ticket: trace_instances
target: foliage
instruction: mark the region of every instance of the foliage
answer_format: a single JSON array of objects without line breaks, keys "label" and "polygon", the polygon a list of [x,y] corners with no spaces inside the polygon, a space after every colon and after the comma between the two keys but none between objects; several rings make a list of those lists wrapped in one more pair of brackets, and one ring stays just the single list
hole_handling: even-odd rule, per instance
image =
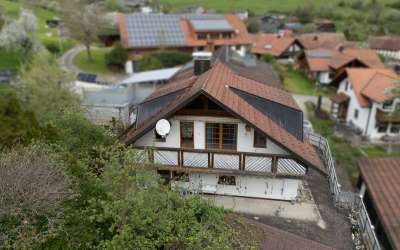
[{"label": "foliage", "polygon": [[191,60],[191,55],[183,52],[175,51],[156,51],[158,52],[149,53],[144,55],[139,61],[139,69],[142,71],[157,69],[164,68],[173,67],[184,64]]},{"label": "foliage", "polygon": [[62,114],[66,112],[79,110],[79,98],[71,91],[72,85],[72,78],[58,66],[56,59],[46,53],[42,53],[33,58],[32,64],[24,69],[23,69],[18,80],[15,84],[19,98],[24,108],[28,108],[34,111],[39,122],[42,122],[52,116]]},{"label": "foliage", "polygon": [[34,113],[31,111],[22,109],[16,96],[13,90],[9,90],[11,91],[0,90],[0,150],[3,148],[7,148],[11,147],[16,144],[28,144],[31,140],[40,136],[40,128],[38,123],[35,118]]},{"label": "foliage", "polygon": [[138,158],[138,152],[118,146],[112,146],[101,149],[105,170],[100,179],[86,173],[76,181],[79,194],[76,198],[68,203],[65,225],[62,226],[66,232],[62,241],[67,243],[70,248],[78,249],[87,246],[108,249],[125,249],[128,245],[133,249],[235,249],[250,245],[248,242],[238,242],[235,231],[224,222],[225,213],[222,209],[211,207],[198,196],[188,197],[183,197],[177,192],[170,191],[163,186],[158,176],[150,169],[140,169],[134,168],[129,164]]},{"label": "foliage", "polygon": [[299,6],[294,10],[293,14],[298,18],[301,23],[309,23],[313,21],[315,16],[315,10],[314,5],[312,2],[308,1],[306,1],[303,5]]},{"label": "foliage", "polygon": [[288,91],[296,94],[305,95],[310,95],[315,96],[321,94],[328,97],[333,93],[332,89],[326,88],[320,89],[301,72],[287,70],[288,71],[283,71],[283,82],[284,88]]},{"label": "foliage", "polygon": [[250,17],[247,21],[246,25],[249,32],[252,33],[258,33],[260,29],[261,24],[258,18],[256,17]]},{"label": "foliage", "polygon": [[37,144],[24,148],[15,148],[8,152],[0,155],[0,200],[0,245],[15,249],[26,249],[31,248],[34,244],[45,240],[49,237],[53,237],[57,232],[56,226],[62,212],[62,202],[68,197],[68,181],[61,168],[54,163],[50,158],[50,152],[42,145]]},{"label": "foliage", "polygon": [[125,64],[128,59],[128,54],[126,49],[124,48],[123,47],[121,43],[116,43],[115,45],[114,43],[113,49],[109,52],[105,54],[105,64],[110,68],[124,69]]},{"label": "foliage", "polygon": [[35,39],[34,34],[37,30],[37,19],[33,13],[29,11],[22,11],[18,20],[15,20],[6,25],[2,30],[0,34],[0,47],[5,48],[9,50],[22,51],[26,62],[28,57],[32,51],[36,51],[40,50],[41,46],[39,42]]},{"label": "foliage", "polygon": [[103,21],[102,16],[102,11],[99,6],[99,5],[95,3],[91,3],[86,0],[62,0],[62,8],[63,20],[67,29],[70,31],[69,35],[77,41],[83,43],[86,49],[88,60],[91,61],[93,60],[91,52],[91,46],[94,41],[97,41],[99,33],[100,33]]},{"label": "foliage", "polygon": [[302,33],[309,33],[316,32],[317,30],[317,26],[313,23],[308,23],[304,25],[299,32]]},{"label": "foliage", "polygon": [[271,63],[275,61],[275,59],[273,55],[268,53],[269,54],[266,54],[262,56],[262,60],[268,63]]}]

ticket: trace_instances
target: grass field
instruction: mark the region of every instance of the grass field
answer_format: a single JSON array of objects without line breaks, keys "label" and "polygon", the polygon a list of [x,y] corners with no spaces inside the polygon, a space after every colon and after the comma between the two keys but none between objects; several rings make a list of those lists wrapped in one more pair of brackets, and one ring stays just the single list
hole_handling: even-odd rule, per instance
[{"label": "grass field", "polygon": [[107,67],[105,63],[104,56],[109,50],[110,49],[97,48],[96,49],[92,49],[93,59],[94,59],[91,63],[87,58],[86,50],[79,53],[74,59],[74,64],[82,71],[92,73],[97,73],[104,74],[111,73]]},{"label": "grass field", "polygon": [[[55,18],[57,15],[56,13],[50,10],[41,8],[33,8],[33,12],[38,19],[38,28],[37,37],[45,46],[60,47],[62,48],[58,54],[62,54],[62,52],[67,50],[72,47],[74,43],[70,40],[60,37],[59,34],[58,29],[50,28],[46,27],[46,20]],[[20,53],[11,52],[0,50],[0,69],[17,69],[22,57]],[[4,11],[5,15],[10,18],[18,18],[22,6],[18,1],[0,0],[0,6]]]},{"label": "grass field", "polygon": [[324,96],[328,97],[332,95],[332,91],[328,89],[325,89],[321,90],[317,89],[314,83],[312,82],[307,78],[300,72],[294,71],[288,71],[284,73],[285,77],[284,78],[284,88],[288,91],[295,94],[306,95],[316,95],[321,94]]},{"label": "grass field", "polygon": [[[241,10],[250,10],[256,13],[261,14],[267,12],[283,12],[292,10],[301,5],[305,3],[307,0],[284,0],[279,1],[275,0],[160,0],[160,4],[167,4],[174,10],[181,10],[187,7],[192,6],[202,6],[208,9],[213,9],[219,12],[229,12]],[[329,1],[323,0],[308,0],[312,5],[316,7],[327,6],[336,6],[342,0],[333,0]],[[387,3],[395,2],[397,0],[380,0],[380,2]],[[345,2],[353,2],[355,1],[349,0],[345,0]]]}]

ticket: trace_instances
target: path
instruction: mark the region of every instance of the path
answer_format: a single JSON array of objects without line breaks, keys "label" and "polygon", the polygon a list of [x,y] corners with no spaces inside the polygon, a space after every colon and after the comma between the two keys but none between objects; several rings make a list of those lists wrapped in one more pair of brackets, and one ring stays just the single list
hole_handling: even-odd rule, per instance
[{"label": "path", "polygon": [[[292,95],[304,114],[304,118],[307,119],[308,119],[308,113],[305,104],[305,102],[310,101],[314,103],[315,104],[317,104],[318,98],[318,96],[308,96],[304,95],[292,94]],[[326,97],[322,97],[322,105],[323,109],[329,111],[331,103],[331,101],[330,99]]]},{"label": "path", "polygon": [[59,60],[61,67],[76,74],[80,71],[74,64],[74,59],[76,55],[85,50],[85,47],[82,45],[77,45],[69,50],[63,54]]}]

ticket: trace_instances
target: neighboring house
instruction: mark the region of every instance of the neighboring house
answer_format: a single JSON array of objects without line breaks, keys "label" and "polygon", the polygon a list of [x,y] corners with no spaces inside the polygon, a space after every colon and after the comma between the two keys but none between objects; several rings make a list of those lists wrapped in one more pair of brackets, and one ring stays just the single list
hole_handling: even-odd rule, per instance
[{"label": "neighboring house", "polygon": [[284,31],[280,31],[276,34],[251,34],[250,36],[253,43],[253,47],[249,50],[259,58],[264,55],[270,54],[281,63],[287,63],[294,62],[301,52],[302,48],[301,46],[293,36],[294,35]]},{"label": "neighboring house", "polygon": [[329,32],[321,32],[317,33],[309,33],[301,34],[297,36],[296,37],[298,41],[305,50],[324,49],[328,49],[337,50],[341,47],[346,47],[351,46],[351,43],[347,41],[347,40],[343,33]]},{"label": "neighboring house", "polygon": [[[194,65],[181,72],[185,76],[177,77],[176,80],[158,89],[137,107],[135,123],[127,129],[120,139],[125,144],[138,148],[146,156],[141,162],[151,161],[158,164],[159,173],[167,177],[173,187],[181,187],[195,192],[200,191],[206,193],[283,200],[295,200],[306,184],[306,177],[311,173],[325,176],[324,167],[317,153],[303,133],[303,113],[289,93],[273,85],[257,81],[258,75],[251,78],[251,71],[233,69],[223,56],[217,56],[213,61],[209,52],[195,53]],[[165,123],[166,118],[171,127],[166,137],[159,134],[155,128],[157,124]]]},{"label": "neighboring house", "polygon": [[319,32],[336,32],[336,28],[335,23],[331,20],[324,19],[317,22],[317,28]]},{"label": "neighboring house", "polygon": [[400,187],[398,184],[400,177],[400,157],[385,157],[387,158],[366,159],[368,158],[363,159],[358,162],[358,167],[360,171],[359,186],[361,195],[377,236],[380,246],[384,249],[400,249]]},{"label": "neighboring house", "polygon": [[177,50],[190,53],[194,51],[213,51],[224,45],[228,45],[243,55],[246,53],[246,48],[251,46],[246,26],[238,16],[234,15],[214,15],[208,14],[204,15],[186,14],[179,15],[169,14],[134,14],[119,14],[119,23],[120,35],[123,46],[128,49],[128,54],[129,60],[127,64],[128,73],[133,71],[133,63],[141,57],[144,53],[160,49]]},{"label": "neighboring house", "polygon": [[394,71],[387,69],[383,69],[351,68],[347,68],[333,83],[338,85],[337,95],[333,98],[331,112],[334,118],[344,121],[350,126],[362,132],[363,135],[371,139],[379,139],[385,136],[395,136],[400,134],[400,113],[394,112],[400,108],[400,99],[392,89],[396,87],[400,87],[400,80]]},{"label": "neighboring house", "polygon": [[181,67],[147,71],[133,74],[117,84],[99,84],[96,80],[96,76],[91,74],[79,74],[75,83],[75,90],[82,98],[81,106],[82,106],[88,119],[97,124],[105,125],[118,124],[125,128],[131,124],[132,116],[132,112],[136,104],[140,103],[148,96],[154,92],[156,88],[166,84],[170,79],[174,77]]},{"label": "neighboring house", "polygon": [[340,48],[339,50],[321,49],[305,50],[302,56],[300,56],[300,66],[307,74],[310,78],[323,85],[330,84],[333,79],[347,68],[349,67],[374,68],[384,68],[384,66],[376,52],[370,49],[360,49],[350,48],[346,49]]},{"label": "neighboring house", "polygon": [[369,38],[368,42],[370,48],[379,51],[377,52],[387,58],[391,59],[400,60],[400,36],[383,36],[379,37],[373,37]]}]

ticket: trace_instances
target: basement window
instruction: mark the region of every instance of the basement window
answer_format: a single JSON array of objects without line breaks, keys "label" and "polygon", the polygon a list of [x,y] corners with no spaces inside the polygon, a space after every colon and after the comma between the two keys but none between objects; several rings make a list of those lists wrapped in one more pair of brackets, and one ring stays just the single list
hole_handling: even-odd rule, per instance
[{"label": "basement window", "polygon": [[236,184],[236,178],[235,176],[221,175],[223,176],[219,176],[218,183],[218,184],[225,185],[231,185],[235,186]]}]

